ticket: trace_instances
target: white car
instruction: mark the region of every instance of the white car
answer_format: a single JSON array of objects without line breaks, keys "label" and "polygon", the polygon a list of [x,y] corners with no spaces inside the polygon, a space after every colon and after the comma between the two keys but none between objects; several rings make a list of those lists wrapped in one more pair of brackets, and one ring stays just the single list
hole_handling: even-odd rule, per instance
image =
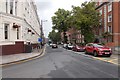
[{"label": "white car", "polygon": [[73,46],[72,44],[68,44],[67,49],[71,49],[70,50],[74,47]]},{"label": "white car", "polygon": [[66,48],[67,50],[67,45],[69,44],[65,44],[64,43],[63,48]]},{"label": "white car", "polygon": [[52,45],[54,44],[50,43],[50,47],[52,47]]}]

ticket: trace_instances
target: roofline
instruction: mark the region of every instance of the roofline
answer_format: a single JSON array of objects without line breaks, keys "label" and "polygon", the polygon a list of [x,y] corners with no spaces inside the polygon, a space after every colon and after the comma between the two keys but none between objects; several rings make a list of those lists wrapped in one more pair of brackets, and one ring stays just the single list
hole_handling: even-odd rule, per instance
[{"label": "roofline", "polygon": [[109,3],[110,2],[105,2],[101,4],[102,5],[97,6],[95,10],[96,10],[103,6],[104,5]]}]

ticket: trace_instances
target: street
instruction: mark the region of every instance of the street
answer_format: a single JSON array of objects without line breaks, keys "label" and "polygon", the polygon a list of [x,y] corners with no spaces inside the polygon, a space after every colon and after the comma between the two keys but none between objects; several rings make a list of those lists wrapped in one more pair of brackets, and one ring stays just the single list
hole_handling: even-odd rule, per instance
[{"label": "street", "polygon": [[15,65],[13,65],[5,67],[2,68],[2,77],[5,78],[118,78],[118,66],[114,64],[109,63],[99,60],[98,60],[94,58],[90,55],[85,55],[84,52],[79,52],[79,54],[74,54],[76,53],[70,50],[62,49],[64,48],[60,47],[56,49],[52,49],[51,47],[47,46],[46,45],[45,55],[37,59]]}]

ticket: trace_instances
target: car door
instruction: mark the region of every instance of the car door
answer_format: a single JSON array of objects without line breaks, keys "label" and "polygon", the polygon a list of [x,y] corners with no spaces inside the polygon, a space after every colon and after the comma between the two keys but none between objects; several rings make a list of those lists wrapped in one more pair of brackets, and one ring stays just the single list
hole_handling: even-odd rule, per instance
[{"label": "car door", "polygon": [[89,48],[89,52],[92,53],[93,53],[94,48],[93,45],[93,44],[88,45],[91,46]]},{"label": "car door", "polygon": [[87,44],[86,47],[86,51],[89,52],[90,52],[90,44]]}]

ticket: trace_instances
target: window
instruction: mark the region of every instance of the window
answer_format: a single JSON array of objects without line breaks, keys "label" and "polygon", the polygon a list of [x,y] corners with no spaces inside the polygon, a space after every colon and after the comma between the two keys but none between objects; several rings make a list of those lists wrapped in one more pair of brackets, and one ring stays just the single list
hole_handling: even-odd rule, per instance
[{"label": "window", "polygon": [[19,28],[17,28],[17,39],[19,39]]},{"label": "window", "polygon": [[102,15],[102,9],[98,12],[100,12],[100,15]]},{"label": "window", "polygon": [[112,14],[108,15],[108,22],[111,22],[112,20]]},{"label": "window", "polygon": [[9,24],[4,24],[4,33],[5,39],[8,39],[8,28]]},{"label": "window", "polygon": [[26,10],[27,10],[26,6],[25,9]]},{"label": "window", "polygon": [[112,33],[110,32],[112,32],[112,27],[110,26],[108,26],[108,32]]},{"label": "window", "polygon": [[6,13],[8,13],[8,0],[6,0]]},{"label": "window", "polygon": [[15,1],[15,15],[17,15],[17,3],[19,2]]},{"label": "window", "polygon": [[13,0],[10,0],[10,14],[13,14]]},{"label": "window", "polygon": [[99,22],[100,25],[102,25],[102,19],[100,19]]},{"label": "window", "polygon": [[108,7],[108,12],[112,11],[112,4],[109,4]]},{"label": "window", "polygon": [[104,2],[100,1],[99,4],[100,5]]}]

